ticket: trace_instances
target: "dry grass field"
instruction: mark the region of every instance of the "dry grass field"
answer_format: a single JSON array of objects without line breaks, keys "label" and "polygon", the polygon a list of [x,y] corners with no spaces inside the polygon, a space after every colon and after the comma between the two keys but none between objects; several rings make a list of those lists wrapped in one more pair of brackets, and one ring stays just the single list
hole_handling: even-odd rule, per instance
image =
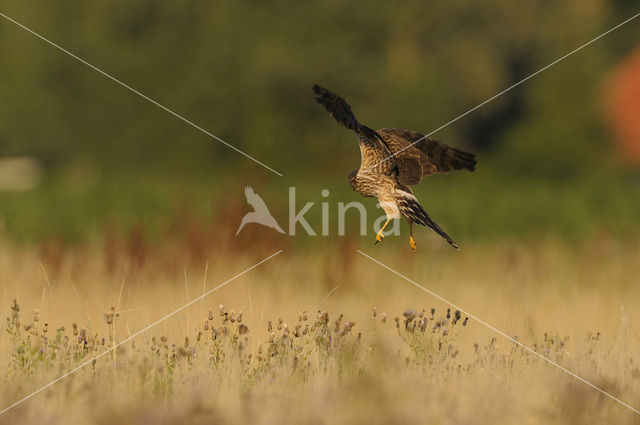
[{"label": "dry grass field", "polygon": [[[356,244],[344,242],[339,249],[288,247],[280,254],[105,355],[1,415],[0,424],[157,424],[252,423],[258,424],[307,423],[444,423],[489,424],[639,423],[640,416],[503,337],[462,313],[456,324],[456,310],[356,252]],[[636,325],[640,319],[640,247],[603,238],[577,246],[555,241],[465,245],[462,251],[426,246],[416,255],[393,245],[359,247],[368,254],[634,407],[640,409],[640,339]],[[115,255],[105,246],[66,250],[0,247],[0,305],[6,330],[0,338],[0,409],[5,407],[93,357],[277,251],[277,247],[261,246],[248,253],[235,250],[210,252],[196,262],[179,249],[147,251],[142,262],[133,249],[126,255]]]}]

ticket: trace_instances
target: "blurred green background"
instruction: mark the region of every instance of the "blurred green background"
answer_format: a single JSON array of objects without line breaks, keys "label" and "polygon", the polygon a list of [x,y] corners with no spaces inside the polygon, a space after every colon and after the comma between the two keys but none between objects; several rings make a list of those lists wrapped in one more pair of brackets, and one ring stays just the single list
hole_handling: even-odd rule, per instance
[{"label": "blurred green background", "polygon": [[[629,1],[577,0],[557,2],[490,0],[481,2],[415,1],[374,5],[364,1],[290,2],[115,0],[36,2],[5,0],[0,11],[284,174],[280,178],[61,52],[7,20],[0,17],[0,157],[26,156],[37,159],[43,170],[41,182],[27,191],[0,190],[0,234],[7,239],[26,242],[50,239],[78,242],[102,236],[107,228],[128,230],[140,227],[148,239],[164,236],[185,210],[195,220],[206,224],[228,214],[218,224],[236,229],[244,212],[248,211],[242,190],[248,184],[257,189],[282,223],[286,223],[287,186],[297,186],[300,202],[321,202],[320,190],[328,188],[335,203],[362,199],[348,187],[346,175],[359,164],[359,153],[352,135],[338,126],[313,100],[311,87],[316,82],[346,97],[360,121],[375,128],[400,127],[428,133],[637,12]],[[640,229],[640,173],[617,149],[606,119],[606,87],[612,71],[639,43],[640,23],[635,20],[432,136],[479,154],[476,173],[431,177],[415,190],[427,210],[456,238],[527,238],[550,234],[572,239],[604,234],[636,238]],[[319,208],[308,215],[319,231]],[[374,201],[369,201],[370,212],[377,212]]]}]

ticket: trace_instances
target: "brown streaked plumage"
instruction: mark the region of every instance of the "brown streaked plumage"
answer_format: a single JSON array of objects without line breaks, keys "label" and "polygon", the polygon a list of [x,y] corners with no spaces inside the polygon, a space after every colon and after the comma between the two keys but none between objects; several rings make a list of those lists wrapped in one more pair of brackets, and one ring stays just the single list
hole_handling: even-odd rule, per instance
[{"label": "brown streaked plumage", "polygon": [[471,171],[475,170],[476,160],[473,154],[449,147],[440,141],[426,138],[418,132],[407,130],[384,128],[376,131],[359,123],[345,99],[315,84],[313,88],[318,102],[342,125],[355,133],[360,147],[361,157],[360,167],[349,175],[349,182],[355,192],[367,197],[376,197],[387,216],[387,221],[376,236],[376,244],[384,238],[382,231],[391,219],[403,217],[408,221],[410,228],[410,247],[415,251],[416,247],[412,232],[412,224],[416,223],[431,228],[454,247],[458,248],[454,241],[432,220],[420,204],[409,186],[417,184],[426,176],[464,169]]}]

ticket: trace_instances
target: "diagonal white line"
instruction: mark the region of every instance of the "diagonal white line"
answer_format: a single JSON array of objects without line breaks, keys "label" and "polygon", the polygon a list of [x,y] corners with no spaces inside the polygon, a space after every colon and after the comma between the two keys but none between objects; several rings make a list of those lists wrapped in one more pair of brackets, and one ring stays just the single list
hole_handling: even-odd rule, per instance
[{"label": "diagonal white line", "polygon": [[284,175],[273,169],[232,145],[192,122],[142,93],[77,56],[55,43],[17,21],[0,12],[1,16],[44,41],[52,46],[68,55],[94,70],[125,88],[148,101],[167,112],[186,123],[244,156],[258,164],[277,175],[282,177]]},{"label": "diagonal white line", "polygon": [[77,371],[91,363],[95,360],[105,355],[114,350],[119,346],[131,340],[137,336],[147,331],[161,322],[183,310],[189,306],[202,299],[217,290],[264,263],[281,253],[284,250],[280,250],[275,253],[232,277],[226,281],[190,301],[181,307],[168,314],[116,344],[107,350],[84,362],[75,368],[64,374],[42,387],[19,400],[0,411],[0,415],[25,401]]},{"label": "diagonal white line", "polygon": [[361,251],[357,249],[357,252],[412,284],[452,307],[459,310],[467,316],[478,322],[526,350],[570,375],[580,381],[631,410],[637,414],[640,414],[640,411],[610,394],[555,362],[540,354],[513,338],[472,314],[457,306],[451,302],[419,284]]},{"label": "diagonal white line", "polygon": [[505,89],[476,106],[472,108],[436,129],[419,139],[366,169],[365,171],[377,166],[432,135],[453,123],[485,105],[507,92],[520,85],[570,56],[588,46],[603,37],[616,30],[624,25],[640,16],[640,12],[629,18],[596,37],[571,51],[558,59],[547,65],[523,79]]}]

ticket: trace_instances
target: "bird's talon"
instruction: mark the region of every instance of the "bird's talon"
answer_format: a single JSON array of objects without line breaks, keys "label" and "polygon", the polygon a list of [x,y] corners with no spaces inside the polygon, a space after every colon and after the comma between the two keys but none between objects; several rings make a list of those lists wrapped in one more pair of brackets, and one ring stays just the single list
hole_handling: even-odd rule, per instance
[{"label": "bird's talon", "polygon": [[412,236],[410,236],[410,245],[413,252],[417,252],[417,246]]},{"label": "bird's talon", "polygon": [[384,239],[384,235],[380,232],[376,234],[376,240],[375,244],[377,244],[383,240]]}]

